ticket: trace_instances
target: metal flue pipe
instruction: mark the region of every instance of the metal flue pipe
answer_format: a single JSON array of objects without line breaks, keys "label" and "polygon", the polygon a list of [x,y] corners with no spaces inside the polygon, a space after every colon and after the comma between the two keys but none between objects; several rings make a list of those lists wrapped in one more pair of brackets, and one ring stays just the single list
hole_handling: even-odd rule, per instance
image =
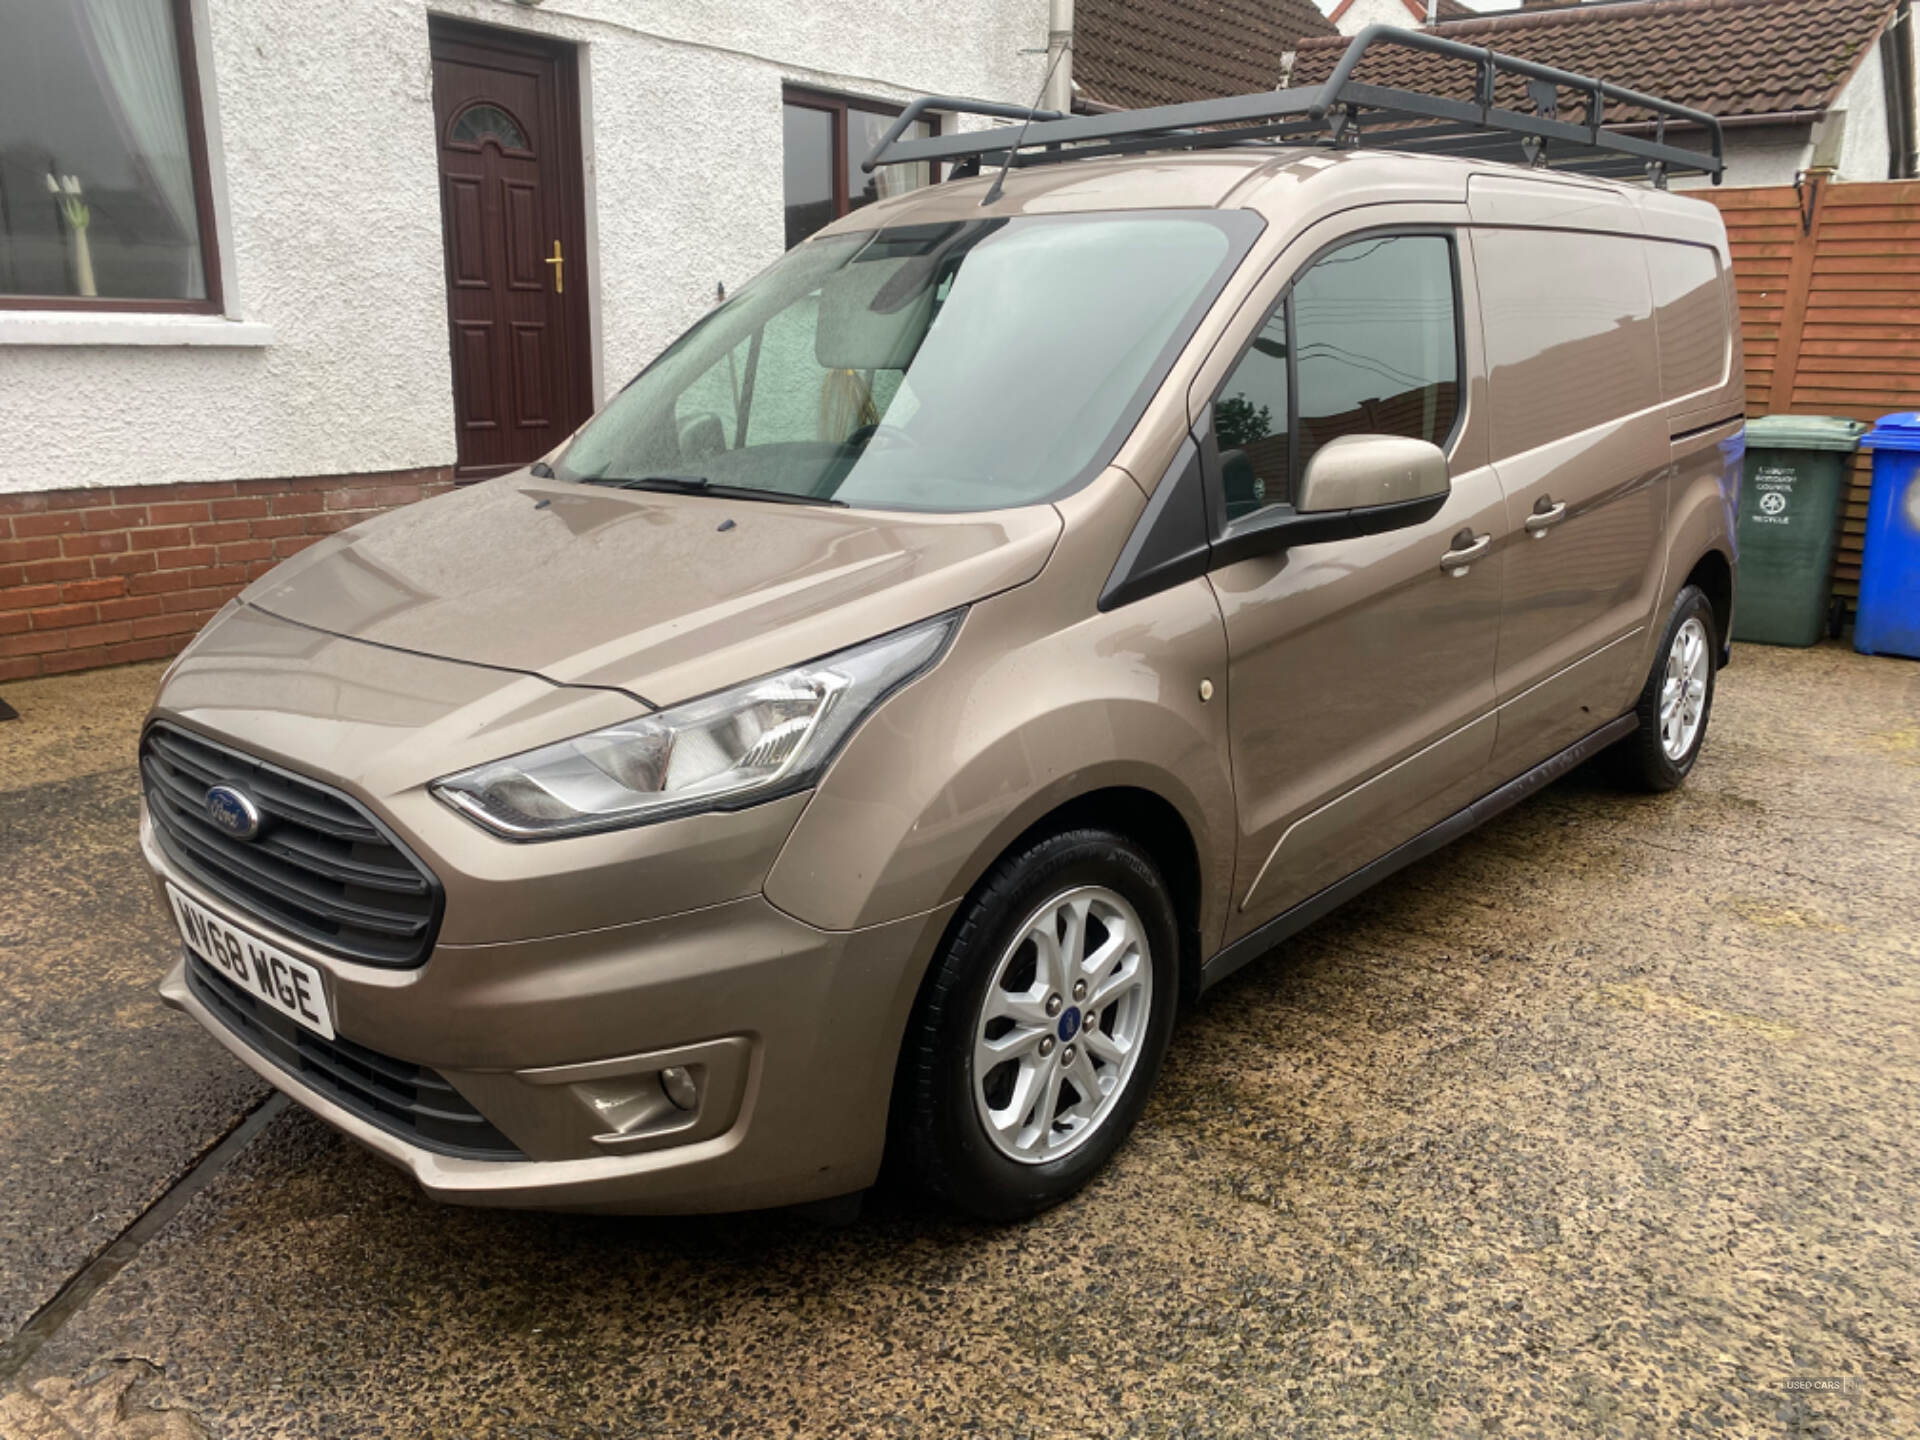
[{"label": "metal flue pipe", "polygon": [[1047,57],[1049,76],[1041,102],[1041,108],[1055,111],[1063,115],[1071,113],[1073,93],[1071,72],[1074,19],[1074,0],[1050,0]]}]

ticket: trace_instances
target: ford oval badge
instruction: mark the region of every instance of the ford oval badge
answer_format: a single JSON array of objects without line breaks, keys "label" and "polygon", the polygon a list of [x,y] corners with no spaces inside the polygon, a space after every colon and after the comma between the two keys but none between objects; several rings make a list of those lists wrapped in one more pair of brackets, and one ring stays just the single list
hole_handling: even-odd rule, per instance
[{"label": "ford oval badge", "polygon": [[250,840],[259,834],[262,822],[261,813],[253,801],[243,792],[231,785],[215,785],[206,792],[205,805],[208,818],[215,828],[234,839]]}]

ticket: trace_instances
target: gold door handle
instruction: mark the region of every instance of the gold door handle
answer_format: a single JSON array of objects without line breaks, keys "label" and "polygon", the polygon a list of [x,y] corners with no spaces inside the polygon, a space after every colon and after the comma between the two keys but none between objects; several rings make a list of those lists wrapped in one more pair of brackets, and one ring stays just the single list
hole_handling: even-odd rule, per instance
[{"label": "gold door handle", "polygon": [[563,275],[564,259],[560,240],[556,239],[553,243],[553,254],[545,260],[546,264],[553,266],[554,286],[555,293],[563,293]]}]

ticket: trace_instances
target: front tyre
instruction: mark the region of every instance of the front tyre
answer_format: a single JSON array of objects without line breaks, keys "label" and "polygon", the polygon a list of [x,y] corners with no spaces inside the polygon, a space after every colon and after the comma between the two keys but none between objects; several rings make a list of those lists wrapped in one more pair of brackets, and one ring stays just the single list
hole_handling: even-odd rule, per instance
[{"label": "front tyre", "polygon": [[1720,644],[1711,603],[1700,588],[1688,584],[1676,596],[1655,662],[1636,707],[1640,727],[1615,748],[1613,760],[1622,782],[1647,791],[1661,792],[1676,788],[1692,769],[1703,743],[1714,694],[1716,661]]},{"label": "front tyre", "polygon": [[1027,844],[998,862],[963,905],[929,975],[905,1044],[903,1137],[916,1178],[934,1197],[985,1220],[1008,1221],[1037,1214],[1080,1189],[1123,1142],[1147,1100],[1170,1038],[1178,990],[1176,922],[1167,888],[1149,857],[1126,837],[1099,829],[1075,829]]}]

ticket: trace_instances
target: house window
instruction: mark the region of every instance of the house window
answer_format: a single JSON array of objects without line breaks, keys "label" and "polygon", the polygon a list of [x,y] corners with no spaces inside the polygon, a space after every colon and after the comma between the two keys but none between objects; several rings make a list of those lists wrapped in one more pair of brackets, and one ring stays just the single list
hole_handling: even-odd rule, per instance
[{"label": "house window", "polygon": [[[790,88],[784,94],[784,173],[786,244],[791,248],[828,223],[874,201],[925,186],[938,178],[937,168],[924,163],[887,165],[867,175],[859,167],[900,112],[901,107]],[[924,138],[939,134],[937,120],[921,119],[911,127],[906,138]]]},{"label": "house window", "polygon": [[0,306],[216,312],[219,296],[205,146],[191,36],[190,0],[0,0],[0,240]]},{"label": "house window", "polygon": [[455,147],[479,150],[490,139],[504,151],[532,154],[522,126],[503,108],[494,104],[482,102],[469,105],[457,115],[449,130],[448,144]]}]

